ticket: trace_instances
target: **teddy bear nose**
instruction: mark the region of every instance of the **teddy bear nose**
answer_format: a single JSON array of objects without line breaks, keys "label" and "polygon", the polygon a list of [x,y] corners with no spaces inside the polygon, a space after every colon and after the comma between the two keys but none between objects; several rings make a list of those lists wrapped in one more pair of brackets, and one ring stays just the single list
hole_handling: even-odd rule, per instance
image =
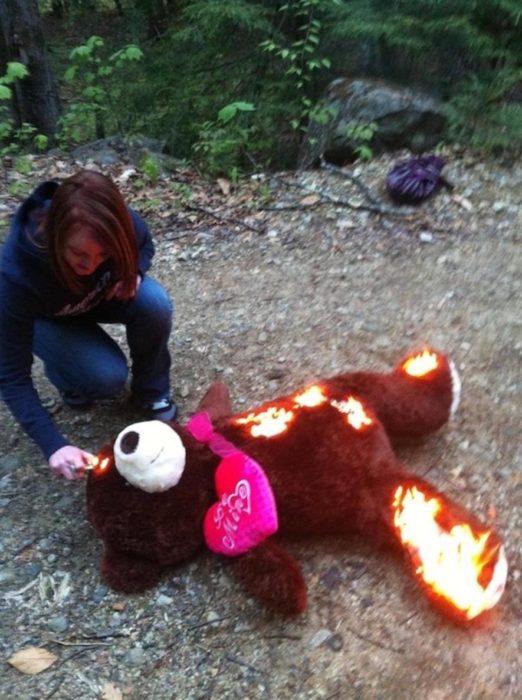
[{"label": "teddy bear nose", "polygon": [[129,429],[122,437],[120,441],[120,445],[121,451],[125,454],[131,454],[136,451],[139,441],[139,434],[135,431]]}]

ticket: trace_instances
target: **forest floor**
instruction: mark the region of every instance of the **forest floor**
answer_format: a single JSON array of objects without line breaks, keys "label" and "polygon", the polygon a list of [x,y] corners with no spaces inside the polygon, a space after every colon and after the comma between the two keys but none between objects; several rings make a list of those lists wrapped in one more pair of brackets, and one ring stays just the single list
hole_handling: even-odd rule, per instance
[{"label": "forest floor", "polygon": [[[428,343],[453,357],[463,381],[462,403],[455,420],[423,444],[400,451],[402,460],[484,520],[493,520],[506,545],[510,568],[507,589],[498,606],[467,627],[455,626],[430,606],[402,562],[359,541],[325,541],[289,546],[302,565],[310,592],[306,613],[291,621],[279,618],[248,598],[211,554],[204,554],[146,594],[128,597],[106,589],[98,574],[102,547],[85,517],[85,483],[53,479],[39,451],[29,442],[2,405],[0,412],[0,509],[2,528],[0,547],[0,697],[5,700],[141,699],[345,699],[491,700],[521,697],[522,613],[522,460],[520,434],[522,166],[480,161],[466,154],[449,153],[445,176],[456,185],[413,210],[391,207],[384,192],[384,177],[393,159],[387,155],[341,173],[320,171],[261,176],[231,187],[229,181],[207,182],[182,168],[151,183],[129,162],[104,166],[151,225],[158,248],[152,272],[169,290],[176,304],[172,378],[184,422],[214,379],[228,382],[236,409],[246,409],[317,378],[353,369],[389,370],[408,349]],[[44,402],[71,441],[93,452],[135,418],[123,401],[106,402],[81,415],[63,406],[36,362],[33,375]],[[23,195],[41,179],[66,176],[82,166],[97,167],[96,162],[40,157],[25,174],[5,169],[0,208],[4,228]],[[32,676],[13,666],[12,655],[33,646],[56,656],[48,669]]]}]

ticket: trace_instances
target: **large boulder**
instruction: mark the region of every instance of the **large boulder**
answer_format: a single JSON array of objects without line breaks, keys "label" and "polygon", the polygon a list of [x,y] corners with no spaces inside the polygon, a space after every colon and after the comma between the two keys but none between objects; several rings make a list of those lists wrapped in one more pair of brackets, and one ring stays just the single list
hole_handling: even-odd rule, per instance
[{"label": "large boulder", "polygon": [[322,113],[331,117],[323,125],[312,119],[298,157],[298,167],[305,168],[314,166],[322,155],[327,161],[341,165],[354,160],[357,155],[357,148],[364,143],[353,137],[353,126],[376,124],[377,129],[369,145],[374,153],[405,148],[418,153],[431,149],[440,141],[444,134],[446,122],[441,103],[435,98],[419,90],[401,86],[381,80],[339,78],[330,83],[320,104]]}]

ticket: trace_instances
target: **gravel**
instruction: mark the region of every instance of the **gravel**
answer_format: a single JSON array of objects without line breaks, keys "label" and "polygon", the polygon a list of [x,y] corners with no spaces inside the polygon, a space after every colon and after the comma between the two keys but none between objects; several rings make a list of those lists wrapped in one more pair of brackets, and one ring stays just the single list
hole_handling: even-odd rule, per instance
[{"label": "gravel", "polygon": [[[2,518],[0,557],[1,654],[0,697],[7,699],[169,699],[394,698],[438,700],[517,698],[522,684],[520,661],[522,637],[521,540],[520,364],[522,349],[520,306],[520,250],[522,166],[483,162],[464,153],[448,153],[447,178],[456,184],[453,192],[443,191],[417,209],[377,213],[359,206],[374,206],[354,180],[336,172],[287,173],[248,181],[228,198],[211,183],[190,182],[201,210],[180,207],[173,173],[157,184],[162,206],[147,210],[147,192],[136,197],[158,235],[154,275],[168,287],[176,304],[177,326],[173,341],[173,381],[185,421],[212,380],[228,382],[236,408],[246,408],[323,376],[352,369],[387,370],[409,349],[427,342],[453,357],[463,380],[462,406],[453,422],[421,445],[401,450],[400,458],[484,520],[493,520],[505,541],[510,565],[508,586],[500,605],[468,627],[455,626],[431,608],[400,562],[387,553],[372,551],[362,540],[288,544],[302,565],[309,587],[309,607],[301,617],[288,621],[268,612],[244,594],[210,553],[164,578],[157,588],[143,595],[124,596],[107,589],[99,577],[101,545],[85,520],[84,484],[53,479],[40,455],[2,405],[0,433],[0,511]],[[44,400],[70,438],[93,452],[135,418],[123,399],[97,405],[90,413],[78,415],[63,405],[35,362],[34,378]],[[16,652],[30,646],[43,647],[57,656],[55,663],[38,675],[24,675],[6,662]],[[381,184],[393,158],[385,156],[349,170],[389,209]],[[40,159],[26,181],[73,169],[78,163]],[[13,211],[16,197],[5,195],[0,204],[5,217]]]}]

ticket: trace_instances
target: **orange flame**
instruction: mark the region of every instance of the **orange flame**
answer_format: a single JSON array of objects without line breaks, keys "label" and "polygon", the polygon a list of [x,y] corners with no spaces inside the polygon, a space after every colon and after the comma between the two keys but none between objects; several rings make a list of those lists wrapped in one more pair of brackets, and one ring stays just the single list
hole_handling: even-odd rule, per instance
[{"label": "orange flame", "polygon": [[437,354],[426,349],[423,352],[409,358],[402,365],[403,370],[409,375],[413,377],[422,377],[434,370],[438,367],[439,362]]},{"label": "orange flame", "polygon": [[372,424],[372,419],[367,415],[361,402],[350,395],[346,400],[340,401],[331,400],[331,403],[337,410],[346,415],[347,422],[356,430],[360,430],[363,428]]},{"label": "orange flame", "polygon": [[90,467],[95,474],[100,474],[106,471],[109,465],[110,461],[110,457],[104,457],[102,460],[98,457],[94,457],[90,464]]},{"label": "orange flame", "polygon": [[101,460],[98,466],[98,471],[102,472],[106,470],[108,468],[110,461],[109,457],[105,457],[105,458]]},{"label": "orange flame", "polygon": [[[395,525],[402,543],[407,547],[417,568],[416,572],[430,589],[445,600],[469,620],[495,605],[503,591],[507,574],[507,567],[502,548],[488,543],[492,531],[474,532],[468,523],[457,524],[445,531],[435,517],[443,510],[443,504],[439,498],[429,498],[416,487],[406,488],[399,486],[394,495],[392,507]],[[495,570],[486,587],[481,584],[481,578],[486,568],[496,557]]]},{"label": "orange flame", "polygon": [[300,407],[315,407],[320,405],[326,401],[327,399],[323,392],[323,389],[318,385],[313,385],[294,397],[294,402]]},{"label": "orange flame", "polygon": [[294,413],[284,408],[279,408],[276,406],[270,406],[265,411],[258,413],[251,413],[243,418],[237,418],[235,422],[240,425],[245,425],[250,426],[250,434],[254,437],[271,437],[285,432],[288,428],[289,424],[294,418]]}]

